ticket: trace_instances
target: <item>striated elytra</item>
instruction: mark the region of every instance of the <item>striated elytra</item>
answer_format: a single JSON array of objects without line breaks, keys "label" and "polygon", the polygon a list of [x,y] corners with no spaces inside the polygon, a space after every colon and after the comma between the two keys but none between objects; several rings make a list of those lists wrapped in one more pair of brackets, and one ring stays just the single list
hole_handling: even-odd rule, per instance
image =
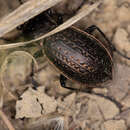
[{"label": "striated elytra", "polygon": [[46,41],[44,45],[44,50],[45,54],[51,63],[56,66],[56,68],[60,70],[62,74],[61,77],[60,82],[61,80],[61,86],[64,87],[68,88],[65,84],[66,79],[68,78],[83,84],[85,84],[89,86],[94,86],[92,85],[103,83],[112,80],[113,62],[113,52],[111,44],[107,42],[104,42],[104,43],[99,40],[94,36],[92,34],[93,31],[96,30],[102,35],[106,38],[102,31],[97,27],[96,26],[92,26],[84,31],[83,31],[75,27],[71,27],[46,39]]},{"label": "striated elytra", "polygon": [[[121,56],[129,60],[130,60],[130,57],[127,57],[114,47],[114,46],[108,39],[105,35],[97,26],[93,25],[89,27],[84,31],[79,29],[73,26],[61,32],[47,38],[44,43],[44,50],[45,54],[49,60],[56,68],[60,70],[61,74],[60,79],[61,86],[67,88],[66,85],[66,79],[70,79],[85,85],[88,88],[99,87],[103,86],[101,84],[112,80],[113,78],[114,65],[113,58],[113,52],[115,51]],[[62,16],[61,16],[57,14],[57,15],[50,10],[48,10],[21,26],[25,36],[31,36],[36,37],[41,35],[50,31],[56,27],[63,22],[62,20]],[[76,88],[72,88],[68,87],[73,90]]]}]

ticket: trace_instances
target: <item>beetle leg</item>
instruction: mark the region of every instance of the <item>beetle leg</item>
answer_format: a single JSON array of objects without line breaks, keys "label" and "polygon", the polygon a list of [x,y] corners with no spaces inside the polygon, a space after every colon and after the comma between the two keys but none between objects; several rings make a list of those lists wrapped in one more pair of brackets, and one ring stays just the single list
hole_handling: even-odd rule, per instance
[{"label": "beetle leg", "polygon": [[85,31],[90,34],[92,34],[94,30],[97,30],[105,39],[111,46],[112,44],[113,51],[115,51],[121,56],[129,60],[130,60],[130,57],[128,57],[121,53],[120,51],[115,48],[115,47],[106,36],[100,29],[100,28],[94,25],[91,25],[93,26],[88,27]]},{"label": "beetle leg", "polygon": [[33,86],[32,88],[35,90],[37,90],[38,86],[40,85],[34,78],[34,72],[35,74],[34,69],[34,62],[32,60],[31,68],[32,68],[30,76],[31,78],[31,82]]},{"label": "beetle leg", "polygon": [[60,83],[63,88],[66,88],[72,90],[76,90],[76,89],[68,87],[66,87],[66,83],[67,79],[65,76],[61,75],[60,76]]},{"label": "beetle leg", "polygon": [[67,78],[62,75],[60,75],[60,83],[62,87],[66,88],[65,85],[66,87],[66,82]]},{"label": "beetle leg", "polygon": [[60,75],[60,83],[62,87],[68,89],[72,90],[85,92],[90,93],[92,93],[92,88],[87,88],[86,90],[82,90],[69,87],[66,87],[66,82],[67,78],[65,76],[61,75]]}]

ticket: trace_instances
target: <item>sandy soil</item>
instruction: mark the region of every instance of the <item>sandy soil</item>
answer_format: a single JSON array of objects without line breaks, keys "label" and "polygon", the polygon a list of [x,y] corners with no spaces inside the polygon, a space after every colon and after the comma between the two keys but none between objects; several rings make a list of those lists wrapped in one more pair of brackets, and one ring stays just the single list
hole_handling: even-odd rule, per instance
[{"label": "sandy soil", "polygon": [[[7,50],[6,51],[2,50],[0,54],[0,61],[2,80],[1,79],[0,95],[4,95],[4,102],[2,110],[0,112],[0,130],[7,130],[9,123],[5,124],[3,116],[1,112],[2,111],[10,121],[15,130],[62,130],[69,130],[130,130],[130,60],[122,57],[114,51],[114,62],[115,64],[113,81],[111,83],[104,86],[106,88],[94,88],[91,94],[83,92],[72,91],[61,87],[59,80],[60,72],[56,70],[54,66],[50,65],[44,55],[44,53],[41,49],[41,44],[34,43],[32,46],[20,47],[15,49]],[[92,25],[98,26],[105,34],[115,46],[118,50],[126,56],[130,57],[130,0],[103,0],[103,3],[88,16],[76,23],[75,26],[84,29]],[[84,4],[83,0],[66,0],[52,9],[56,12],[64,15],[64,20],[71,16]],[[10,0],[0,0],[0,19],[6,15],[10,12],[16,9],[21,3],[16,0],[11,0],[14,2],[10,2]],[[15,29],[14,32],[9,34],[4,37],[11,41],[15,41],[20,35],[20,40],[24,39],[20,30]],[[81,85],[71,81],[67,81],[67,85],[75,87],[79,87]],[[33,79],[31,74],[37,70],[38,65],[40,69],[33,75]],[[0,40],[0,44],[6,44],[4,40]],[[36,89],[38,90],[34,89],[34,84],[39,87]],[[21,51],[23,52],[13,53],[16,51]],[[24,2],[27,0],[22,0],[20,1]],[[91,0],[88,1],[91,3]]]}]

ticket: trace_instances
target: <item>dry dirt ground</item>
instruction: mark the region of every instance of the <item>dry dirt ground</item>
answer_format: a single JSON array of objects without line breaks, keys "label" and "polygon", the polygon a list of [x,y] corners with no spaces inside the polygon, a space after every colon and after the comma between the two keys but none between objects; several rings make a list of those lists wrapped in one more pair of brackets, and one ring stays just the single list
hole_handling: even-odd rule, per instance
[{"label": "dry dirt ground", "polygon": [[[114,70],[115,74],[112,83],[105,85],[105,88],[94,88],[91,94],[83,92],[77,92],[65,89],[60,87],[59,78],[60,74],[56,71],[54,67],[49,64],[44,55],[38,57],[34,56],[38,53],[39,55],[40,46],[35,43],[33,45],[5,51],[2,50],[0,53],[0,62],[2,79],[1,82],[0,95],[4,95],[4,102],[2,110],[0,113],[0,130],[8,130],[7,125],[11,124],[6,120],[4,122],[4,114],[9,119],[14,129],[19,130],[60,130],[64,129],[73,130],[130,130],[130,61],[122,57],[115,52],[114,53],[114,60],[115,66]],[[106,35],[110,39],[117,49],[125,55],[130,57],[130,0],[103,0],[103,3],[88,16],[76,23],[75,26],[84,29],[92,25],[97,25]],[[65,20],[70,14],[72,15],[78,9],[80,5],[83,5],[84,0],[65,0],[64,2],[54,8],[55,11],[64,15]],[[25,0],[20,2],[17,0],[0,0],[0,19],[9,13],[17,8],[23,2],[27,1]],[[4,37],[12,40],[16,39],[22,33],[15,29],[14,33],[9,34]],[[30,76],[31,73],[37,69],[37,65],[40,69],[35,75],[34,73],[33,80]],[[66,85],[74,86],[78,86],[80,85],[74,82],[68,81]],[[32,81],[36,81],[36,85],[38,86],[37,90],[33,89]],[[5,44],[5,40],[0,40],[0,44]],[[40,51],[41,54],[45,52]],[[33,60],[33,66],[31,65]]]}]

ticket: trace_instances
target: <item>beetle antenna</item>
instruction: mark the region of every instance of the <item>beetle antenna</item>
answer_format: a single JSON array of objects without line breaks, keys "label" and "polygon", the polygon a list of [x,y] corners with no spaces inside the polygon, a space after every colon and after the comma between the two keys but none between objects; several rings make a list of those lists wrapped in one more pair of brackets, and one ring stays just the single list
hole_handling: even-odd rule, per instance
[{"label": "beetle antenna", "polygon": [[130,57],[128,57],[123,54],[118,50],[114,47],[114,51],[118,52],[116,53],[118,54],[124,58],[128,59],[129,61],[130,59]]}]

